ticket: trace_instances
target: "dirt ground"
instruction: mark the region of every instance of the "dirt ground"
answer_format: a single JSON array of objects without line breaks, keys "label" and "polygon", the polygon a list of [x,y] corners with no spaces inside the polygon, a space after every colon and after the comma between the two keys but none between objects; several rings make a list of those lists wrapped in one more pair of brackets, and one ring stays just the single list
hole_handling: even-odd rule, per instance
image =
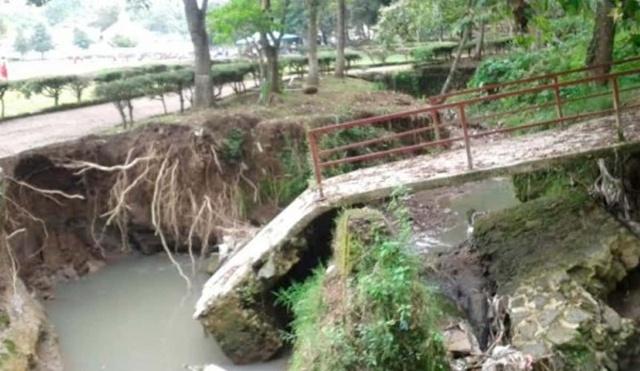
[{"label": "dirt ground", "polygon": [[[62,142],[75,140],[92,134],[96,134],[121,126],[121,119],[117,110],[111,103],[103,104],[58,112],[39,115],[0,122],[0,159],[12,156],[24,151]],[[134,119],[138,121],[147,119],[164,114],[161,101],[147,98],[134,99]],[[168,112],[173,113],[178,112],[180,108],[178,96],[171,95],[166,98]],[[229,87],[225,87],[222,93],[223,97],[233,95],[233,90]]]}]

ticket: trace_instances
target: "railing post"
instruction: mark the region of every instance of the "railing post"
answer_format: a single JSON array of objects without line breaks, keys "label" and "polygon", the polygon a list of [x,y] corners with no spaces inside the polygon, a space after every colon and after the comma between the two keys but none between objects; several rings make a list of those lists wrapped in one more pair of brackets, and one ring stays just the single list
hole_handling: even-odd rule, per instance
[{"label": "railing post", "polygon": [[[564,116],[563,114],[562,103],[561,94],[559,86],[559,80],[557,75],[553,76],[554,86],[555,98],[556,106],[557,118],[561,120],[562,120]],[[564,120],[560,122],[564,123]]]},{"label": "railing post", "polygon": [[465,109],[464,103],[459,105],[460,119],[463,131],[465,146],[466,150],[467,160],[469,170],[473,170],[473,162],[472,158],[471,149],[470,139],[468,133],[468,124]]},{"label": "railing post", "polygon": [[318,151],[318,147],[316,135],[314,132],[308,131],[307,133],[309,145],[310,150],[313,164],[316,181],[318,188],[320,197],[324,199],[324,195],[322,181],[322,170],[320,164],[320,160]]},{"label": "railing post", "polygon": [[440,125],[441,127],[441,120],[440,115],[438,110],[432,110],[431,109],[430,114],[434,128],[434,134],[435,140],[440,140],[441,138]]},{"label": "railing post", "polygon": [[613,103],[615,114],[616,128],[618,139],[621,142],[625,141],[624,133],[622,125],[621,113],[620,106],[620,100],[619,87],[618,76],[611,76],[612,81]]}]

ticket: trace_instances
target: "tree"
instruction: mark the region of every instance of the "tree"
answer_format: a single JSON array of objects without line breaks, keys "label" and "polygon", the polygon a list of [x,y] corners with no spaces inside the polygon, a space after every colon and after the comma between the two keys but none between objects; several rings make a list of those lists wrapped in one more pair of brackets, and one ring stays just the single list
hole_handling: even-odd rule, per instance
[{"label": "tree", "polygon": [[306,83],[308,88],[314,87],[316,90],[319,85],[319,67],[317,46],[318,32],[318,16],[320,1],[318,0],[306,0],[309,22],[307,43],[308,49],[309,71]]},{"label": "tree", "polygon": [[393,2],[390,0],[351,0],[351,23],[355,28],[360,37],[364,39],[371,39],[370,29],[377,23],[380,9],[381,7],[390,5]]},{"label": "tree", "polygon": [[200,5],[197,0],[183,0],[185,14],[192,43],[194,47],[195,61],[194,71],[195,73],[195,93],[193,105],[194,109],[202,109],[210,107],[213,103],[213,87],[210,74],[211,64],[211,59],[209,47],[209,38],[206,27],[206,18],[208,6],[208,0],[201,0]]},{"label": "tree", "polygon": [[103,6],[97,9],[94,21],[90,23],[91,26],[98,28],[102,32],[117,22],[119,18],[120,12],[120,7],[116,4],[112,4]]},{"label": "tree", "polygon": [[613,52],[616,29],[616,24],[613,16],[615,5],[612,0],[600,0],[597,5],[594,28],[591,40],[588,49],[586,57],[586,66],[592,66],[605,64],[606,65],[593,71],[594,75],[606,74],[610,71],[613,60]]},{"label": "tree", "polygon": [[345,53],[347,34],[347,19],[346,0],[338,0],[337,15],[337,30],[336,28],[337,36],[337,51],[336,66],[335,75],[340,78],[344,78],[346,63],[345,57]]},{"label": "tree", "polygon": [[15,40],[13,46],[15,51],[19,53],[23,56],[31,50],[31,45],[27,39],[24,33],[24,29],[18,29]]},{"label": "tree", "polygon": [[[267,103],[271,100],[272,95],[281,92],[281,87],[279,61],[279,52],[281,41],[288,24],[287,20],[291,4],[289,0],[235,0],[231,0],[227,3],[212,10],[209,17],[209,26],[212,30],[216,40],[220,42],[233,42],[244,37],[251,42],[253,48],[259,51],[262,82],[261,101]],[[257,40],[253,37],[257,33]]]},{"label": "tree", "polygon": [[49,24],[53,26],[59,24],[74,15],[84,11],[81,0],[50,0],[44,8],[44,14]]},{"label": "tree", "polygon": [[89,37],[87,33],[79,28],[75,28],[73,32],[73,44],[78,47],[85,50],[89,48],[93,42]]},{"label": "tree", "polygon": [[53,49],[54,47],[51,37],[44,24],[41,23],[35,26],[34,32],[30,40],[31,46],[33,50],[38,52],[41,54],[41,58],[44,59],[44,54],[49,51]]}]

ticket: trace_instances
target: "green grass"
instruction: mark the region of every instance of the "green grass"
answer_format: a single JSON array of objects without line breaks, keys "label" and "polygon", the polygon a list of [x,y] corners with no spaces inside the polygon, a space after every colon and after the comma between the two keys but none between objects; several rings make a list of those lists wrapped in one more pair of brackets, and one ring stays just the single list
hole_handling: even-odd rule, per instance
[{"label": "green grass", "polygon": [[295,344],[290,370],[413,370],[436,371],[447,369],[441,335],[435,325],[442,310],[438,299],[424,284],[418,274],[418,260],[408,250],[409,223],[405,213],[397,207],[397,201],[393,201],[390,210],[396,221],[393,235],[383,213],[369,209],[347,210],[338,218],[334,241],[335,269],[328,273],[320,267],[305,283],[296,284],[279,294],[279,300],[294,311],[293,332],[287,337]]},{"label": "green grass", "polygon": [[[40,95],[33,95],[29,98],[24,97],[24,95],[19,92],[10,89],[5,96],[5,118],[31,113],[35,113],[47,109],[54,107],[54,99]],[[77,103],[76,95],[71,90],[65,89],[61,95],[59,105]],[[82,101],[85,102],[94,98],[93,92],[94,87],[90,85],[83,93]]]}]

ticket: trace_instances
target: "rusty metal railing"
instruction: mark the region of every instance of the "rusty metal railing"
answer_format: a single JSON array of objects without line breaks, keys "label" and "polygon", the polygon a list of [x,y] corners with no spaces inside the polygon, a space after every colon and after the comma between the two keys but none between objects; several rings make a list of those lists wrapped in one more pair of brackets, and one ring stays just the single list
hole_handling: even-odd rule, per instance
[{"label": "rusty metal railing", "polygon": [[[423,153],[428,150],[447,148],[458,142],[465,147],[468,169],[474,169],[472,139],[539,128],[547,128],[607,115],[615,115],[615,130],[620,141],[625,140],[620,116],[623,111],[640,108],[640,104],[629,104],[631,99],[637,97],[633,93],[640,89],[640,68],[565,81],[561,81],[561,77],[582,72],[589,72],[606,66],[600,65],[536,77],[457,92],[437,97],[440,103],[422,108],[315,128],[308,131],[308,139],[315,176],[320,194],[323,197],[323,171],[337,166],[390,158],[411,153]],[[372,137],[365,137],[332,145],[323,140],[358,128],[379,128],[383,135],[374,132]],[[509,99],[515,107],[506,111],[480,115],[477,113],[491,110],[491,104]],[[580,105],[577,112],[572,113],[572,105],[593,99],[594,112]],[[618,66],[640,61],[638,57],[614,63]],[[523,121],[522,115],[529,112],[542,118],[534,117]],[[443,101],[455,97],[464,98],[450,102]],[[501,92],[506,87],[515,87],[515,90]],[[519,122],[507,125],[510,118]],[[621,89],[621,80],[629,80]],[[449,129],[459,132],[447,135]],[[548,114],[553,114],[553,118],[544,118]]]}]

